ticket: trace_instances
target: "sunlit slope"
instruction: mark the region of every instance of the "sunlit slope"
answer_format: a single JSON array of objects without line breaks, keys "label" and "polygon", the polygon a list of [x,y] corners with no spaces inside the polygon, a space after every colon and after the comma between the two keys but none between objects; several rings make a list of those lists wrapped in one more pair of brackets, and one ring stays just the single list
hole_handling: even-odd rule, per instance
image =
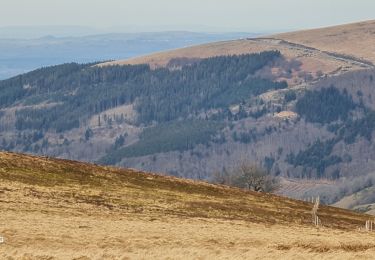
[{"label": "sunlit slope", "polygon": [[319,50],[333,52],[348,55],[375,63],[375,20],[324,28],[286,33],[272,36],[275,38],[281,39],[319,49]]},{"label": "sunlit slope", "polygon": [[373,203],[373,199],[375,192],[375,187],[371,186],[373,187],[366,188],[360,191],[348,196],[346,196],[339,201],[333,205],[339,207],[343,208],[350,209],[360,212],[365,212],[369,214],[375,215],[375,203]]},{"label": "sunlit slope", "polygon": [[[14,186],[23,187],[23,195],[22,200],[12,202],[20,209],[29,207],[28,200],[39,201],[34,206],[46,209],[54,208],[58,209],[62,206],[68,206],[79,211],[92,207],[98,210],[111,212],[138,213],[161,215],[169,214],[179,216],[245,220],[260,223],[267,223],[271,224],[280,223],[292,223],[310,225],[311,219],[311,204],[272,195],[252,192],[221,186],[217,186],[206,183],[180,179],[130,170],[105,167],[70,161],[51,159],[8,153],[0,153],[0,175],[2,190],[2,196],[10,199],[14,196],[20,196],[19,190],[10,188]],[[322,207],[319,212],[325,226],[349,229],[359,226],[368,217],[345,210],[329,207]],[[52,203],[44,204],[45,199]]]},{"label": "sunlit slope", "polygon": [[373,62],[375,62],[375,21],[365,22],[311,30],[300,31],[269,36],[261,38],[252,38],[229,41],[218,42],[195,46],[152,54],[127,60],[120,60],[101,64],[102,66],[109,65],[140,64],[146,63],[155,68],[167,66],[170,61],[177,58],[204,58],[225,55],[236,55],[250,53],[255,53],[270,50],[278,50],[289,60],[293,59],[302,62],[302,71],[314,74],[322,72],[325,74],[335,74],[347,71],[373,67]]},{"label": "sunlit slope", "polygon": [[185,259],[247,259],[256,257],[269,258],[301,259],[301,257],[338,259],[358,257],[369,259],[375,252],[375,235],[359,230],[370,217],[345,210],[323,206],[317,211],[323,226],[317,229],[311,225],[311,212],[312,204],[271,195],[244,191],[227,187],[157,175],[130,170],[104,167],[78,162],[30,156],[11,153],[0,153],[0,235],[6,239],[0,246],[0,259],[7,259]]}]

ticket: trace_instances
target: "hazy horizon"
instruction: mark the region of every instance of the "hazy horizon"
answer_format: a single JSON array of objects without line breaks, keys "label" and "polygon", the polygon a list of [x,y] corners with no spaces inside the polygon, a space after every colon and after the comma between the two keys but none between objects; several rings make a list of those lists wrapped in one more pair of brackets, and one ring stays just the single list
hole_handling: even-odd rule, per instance
[{"label": "hazy horizon", "polygon": [[93,37],[103,35],[117,35],[115,34],[124,35],[147,35],[169,33],[177,32],[175,33],[183,32],[201,34],[211,34],[215,35],[222,34],[240,34],[259,35],[277,32],[281,32],[278,30],[257,32],[245,31],[228,31],[213,30],[213,28],[206,28],[206,30],[156,30],[147,30],[147,27],[143,30],[131,30],[131,28],[122,27],[118,27],[99,29],[94,27],[82,26],[71,26],[57,25],[55,26],[12,26],[0,27],[0,39],[37,39],[46,37],[67,38]]},{"label": "hazy horizon", "polygon": [[[82,0],[78,1],[68,0],[61,1],[37,0],[32,1],[18,0],[2,0],[3,4],[0,10],[0,39],[5,33],[5,29],[15,29],[23,27],[45,29],[47,34],[51,34],[46,28],[67,27],[72,27],[72,34],[84,35],[102,33],[125,32],[187,31],[206,32],[250,32],[261,33],[287,31],[314,28],[374,19],[373,11],[375,7],[375,2],[368,0],[357,1],[345,0],[308,0],[304,1],[294,0],[286,0],[282,2],[275,0],[255,0],[251,1],[235,0],[230,2],[222,0],[208,0],[204,2],[193,0],[186,2],[182,2],[170,0],[149,1],[145,0],[109,0],[105,1],[95,0]],[[73,28],[82,28],[81,32]]]}]

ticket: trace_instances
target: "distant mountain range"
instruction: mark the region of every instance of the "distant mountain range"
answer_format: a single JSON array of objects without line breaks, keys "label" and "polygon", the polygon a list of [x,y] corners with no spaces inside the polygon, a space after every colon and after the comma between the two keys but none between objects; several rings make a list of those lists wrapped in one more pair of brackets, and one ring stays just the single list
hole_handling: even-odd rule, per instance
[{"label": "distant mountain range", "polygon": [[[96,34],[100,32],[90,29],[72,27],[71,29],[63,27],[55,30],[44,28],[44,32],[52,34],[41,37],[39,30],[27,32],[25,28],[0,28],[0,79],[5,79],[41,67],[49,66],[69,62],[74,62],[83,63],[95,61],[126,59],[156,52],[210,42],[254,36],[256,34],[246,33],[205,33],[183,32],[161,32],[139,33],[120,33]],[[85,36],[76,36],[84,34],[93,34]],[[26,38],[18,38],[23,35]],[[74,36],[66,36],[70,34]]]}]

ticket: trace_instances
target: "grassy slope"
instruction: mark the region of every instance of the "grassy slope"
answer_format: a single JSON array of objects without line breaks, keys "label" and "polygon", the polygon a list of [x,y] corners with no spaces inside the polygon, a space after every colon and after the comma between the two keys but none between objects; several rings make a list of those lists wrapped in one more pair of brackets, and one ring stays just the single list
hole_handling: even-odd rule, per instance
[{"label": "grassy slope", "polygon": [[[318,230],[311,227],[310,221],[312,204],[271,195],[244,191],[227,187],[122,169],[111,168],[64,160],[50,159],[10,153],[0,153],[0,234],[6,237],[6,243],[0,246],[6,249],[0,252],[0,257],[54,257],[63,259],[83,256],[95,259],[99,255],[109,259],[138,258],[155,256],[159,258],[167,256],[174,258],[185,258],[189,253],[192,258],[231,257],[245,258],[255,254],[270,257],[276,255],[294,258],[314,252],[313,256],[323,252],[332,257],[338,253],[350,256],[359,252],[365,257],[375,252],[374,235],[357,231],[364,223],[368,216],[330,207],[321,207],[318,212],[324,227]],[[352,244],[354,238],[366,243],[358,242]],[[326,234],[319,239],[319,233]],[[185,254],[180,248],[186,248]]]},{"label": "grassy slope", "polygon": [[371,196],[372,198],[375,191],[375,187],[371,186],[373,187],[367,188],[351,195],[347,196],[343,198],[339,201],[333,205],[342,208],[351,209],[360,212],[366,212],[366,213],[374,215],[375,213],[375,203],[369,204],[366,203],[366,200],[371,202]]},{"label": "grassy slope", "polygon": [[[124,64],[138,64],[147,63],[154,67],[166,66],[170,60],[178,57],[205,58],[214,56],[253,53],[269,50],[279,50],[286,58],[298,60],[302,62],[302,70],[308,72],[314,73],[321,71],[326,74],[335,73],[345,68],[343,71],[360,69],[360,67],[350,62],[335,58],[335,54],[342,54],[355,59],[362,60],[375,63],[375,54],[373,47],[375,43],[375,21],[364,22],[311,30],[307,30],[268,36],[269,38],[246,39],[218,42],[184,48],[147,55],[126,60],[122,60],[105,63],[103,65]],[[287,42],[279,41],[283,40]]]},{"label": "grassy slope", "polygon": [[257,53],[265,51],[276,50],[280,51],[284,57],[290,60],[293,59],[300,61],[302,64],[302,70],[308,72],[315,74],[317,71],[321,71],[326,74],[334,73],[344,68],[348,70],[354,70],[359,69],[359,67],[345,61],[336,59],[326,54],[319,51],[311,51],[282,44],[277,41],[257,39],[248,40],[244,39],[237,40],[211,43],[202,45],[195,46],[152,54],[127,60],[121,60],[100,64],[103,66],[109,65],[140,64],[148,63],[153,68],[163,67],[167,65],[169,61],[175,58],[185,57],[194,58],[204,58],[227,55],[236,55],[252,53]]},{"label": "grassy slope", "polygon": [[273,37],[286,40],[291,42],[305,45],[325,51],[334,52],[349,55],[375,63],[375,47],[374,49],[375,42],[375,20],[349,24],[311,30],[300,31],[275,35]]},{"label": "grassy slope", "polygon": [[[4,182],[20,183],[29,186],[34,186],[42,189],[53,190],[55,199],[66,200],[73,203],[78,202],[102,207],[108,210],[126,212],[139,212],[155,214],[170,214],[178,216],[195,217],[202,217],[243,220],[269,224],[294,222],[300,224],[310,224],[310,216],[311,204],[272,195],[245,191],[222,186],[217,186],[202,182],[198,182],[127,170],[98,166],[77,162],[43,158],[9,153],[1,153],[0,158],[0,179]],[[322,207],[320,214],[326,227],[337,227],[354,228],[358,226],[367,218],[363,215],[359,215],[348,211],[330,207]],[[35,192],[34,196],[49,196],[41,192]]]}]

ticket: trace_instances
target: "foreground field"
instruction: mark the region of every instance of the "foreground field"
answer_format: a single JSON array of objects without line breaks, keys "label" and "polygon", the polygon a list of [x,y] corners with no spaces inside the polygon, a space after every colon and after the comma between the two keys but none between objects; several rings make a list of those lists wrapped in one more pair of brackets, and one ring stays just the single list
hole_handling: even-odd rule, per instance
[{"label": "foreground field", "polygon": [[202,183],[142,173],[131,170],[122,170],[68,161],[35,157],[8,153],[0,153],[0,235],[5,238],[5,243],[0,244],[0,259],[276,259],[309,259],[313,258],[328,259],[372,259],[375,252],[375,234],[359,230],[370,217],[331,207],[321,207],[318,212],[323,224],[321,228],[313,228],[311,224],[311,204],[266,194],[255,193]]},{"label": "foreground field", "polygon": [[142,215],[99,215],[92,216],[88,214],[80,215],[71,215],[68,211],[48,213],[26,212],[19,214],[8,210],[2,217],[7,219],[6,226],[0,231],[9,238],[1,247],[0,259],[8,259],[59,259],[276,259],[310,259],[314,258],[333,259],[372,259],[375,252],[375,237],[365,233],[335,230],[323,228],[319,229],[298,226],[272,225],[258,224],[244,221],[196,218],[188,218],[167,216],[161,217]]}]

